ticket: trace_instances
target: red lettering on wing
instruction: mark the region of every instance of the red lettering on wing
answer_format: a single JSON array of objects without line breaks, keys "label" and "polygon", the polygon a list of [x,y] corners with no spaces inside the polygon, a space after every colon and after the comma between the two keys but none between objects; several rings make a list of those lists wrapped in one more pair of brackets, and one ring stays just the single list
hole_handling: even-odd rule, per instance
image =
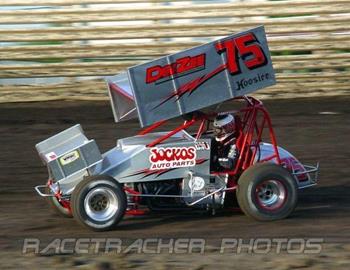
[{"label": "red lettering on wing", "polygon": [[200,54],[192,57],[188,56],[178,59],[173,63],[163,66],[158,65],[147,68],[146,73],[146,80],[145,80],[147,84],[156,82],[165,81],[173,76],[173,77],[177,77],[199,69],[205,67],[205,54]]},{"label": "red lettering on wing", "polygon": [[[239,58],[242,58],[244,64],[248,69],[252,70],[267,64],[267,59],[262,48],[259,43],[259,42],[253,33],[248,33],[238,37],[218,42],[215,44],[215,48],[218,54],[225,53],[226,63],[218,67],[209,73],[194,79],[180,86],[174,93],[167,97],[160,103],[153,108],[153,110],[175,97],[175,101],[179,100],[183,95],[187,93],[190,95],[201,85],[226,69],[230,72],[231,75],[239,74],[241,72]],[[198,60],[197,66],[203,64],[205,57],[196,59]],[[167,75],[164,72],[163,76],[154,77],[151,81],[155,81]],[[185,59],[179,59],[179,60],[183,61]]]}]

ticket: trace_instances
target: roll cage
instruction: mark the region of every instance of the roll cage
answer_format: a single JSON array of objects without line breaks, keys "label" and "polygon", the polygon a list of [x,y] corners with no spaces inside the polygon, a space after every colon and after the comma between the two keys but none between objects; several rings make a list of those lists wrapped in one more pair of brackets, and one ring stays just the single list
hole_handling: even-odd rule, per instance
[{"label": "roll cage", "polygon": [[[278,164],[281,164],[281,159],[279,154],[275,135],[269,114],[261,101],[250,96],[235,97],[233,100],[240,100],[245,101],[245,105],[243,108],[236,111],[226,111],[219,114],[231,113],[240,119],[239,136],[237,139],[237,146],[239,150],[239,156],[234,169],[222,171],[214,171],[210,174],[217,175],[236,175],[241,173],[249,167],[256,161],[263,162],[275,159]],[[154,147],[165,141],[172,136],[179,132],[194,126],[196,124],[200,124],[194,137],[196,141],[205,133],[210,133],[210,123],[215,116],[220,113],[211,113],[195,112],[187,116],[187,119],[179,126],[148,144],[147,147]],[[274,153],[264,159],[260,159],[259,154],[260,156],[260,144],[265,131],[266,138],[273,146]],[[167,120],[163,120],[155,123],[139,132],[138,135],[144,135],[151,132],[167,123]]]}]

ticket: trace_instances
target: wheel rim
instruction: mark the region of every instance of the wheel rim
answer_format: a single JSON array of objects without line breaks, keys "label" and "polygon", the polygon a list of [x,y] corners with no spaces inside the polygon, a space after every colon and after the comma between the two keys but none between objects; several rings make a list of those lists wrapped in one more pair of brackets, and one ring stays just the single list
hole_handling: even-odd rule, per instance
[{"label": "wheel rim", "polygon": [[118,209],[118,199],[115,193],[111,189],[107,188],[96,188],[89,191],[85,198],[84,202],[84,206],[86,213],[91,219],[102,222],[107,221],[114,216]]},{"label": "wheel rim", "polygon": [[284,202],[286,201],[287,195],[287,191],[284,185],[281,181],[277,180],[266,180],[259,184],[256,188],[255,193],[258,204],[263,208],[270,210],[274,210],[278,209],[283,206]]}]

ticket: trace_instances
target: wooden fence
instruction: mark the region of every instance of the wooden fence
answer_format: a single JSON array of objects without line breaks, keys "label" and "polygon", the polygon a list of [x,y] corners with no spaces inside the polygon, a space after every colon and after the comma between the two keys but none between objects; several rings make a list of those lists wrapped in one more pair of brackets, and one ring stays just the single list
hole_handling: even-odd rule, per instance
[{"label": "wooden fence", "polygon": [[277,85],[258,92],[261,97],[294,97],[349,94],[350,64],[350,0],[308,0],[229,2],[212,1],[154,0],[17,0],[1,0],[0,5],[0,83],[0,102],[37,101],[63,99],[107,99],[107,92],[102,77],[115,74],[133,65],[158,57],[207,42],[207,41],[263,24],[266,30],[278,81]]}]

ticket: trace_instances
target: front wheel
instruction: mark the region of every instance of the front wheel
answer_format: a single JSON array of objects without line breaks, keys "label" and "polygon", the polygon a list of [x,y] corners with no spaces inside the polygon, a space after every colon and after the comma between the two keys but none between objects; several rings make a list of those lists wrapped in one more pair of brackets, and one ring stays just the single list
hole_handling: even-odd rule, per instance
[{"label": "front wheel", "polygon": [[248,216],[261,221],[270,221],[282,219],[286,217],[295,209],[297,202],[297,187],[293,176],[284,168],[278,165],[270,163],[263,163],[254,165],[246,170],[239,178],[237,192],[237,200],[242,211]]},{"label": "front wheel", "polygon": [[76,186],[72,195],[71,202],[72,212],[75,219],[83,225],[95,231],[106,231],[115,228],[126,212],[127,201],[125,193],[121,185],[111,177],[102,175],[100,176],[87,177]]}]

